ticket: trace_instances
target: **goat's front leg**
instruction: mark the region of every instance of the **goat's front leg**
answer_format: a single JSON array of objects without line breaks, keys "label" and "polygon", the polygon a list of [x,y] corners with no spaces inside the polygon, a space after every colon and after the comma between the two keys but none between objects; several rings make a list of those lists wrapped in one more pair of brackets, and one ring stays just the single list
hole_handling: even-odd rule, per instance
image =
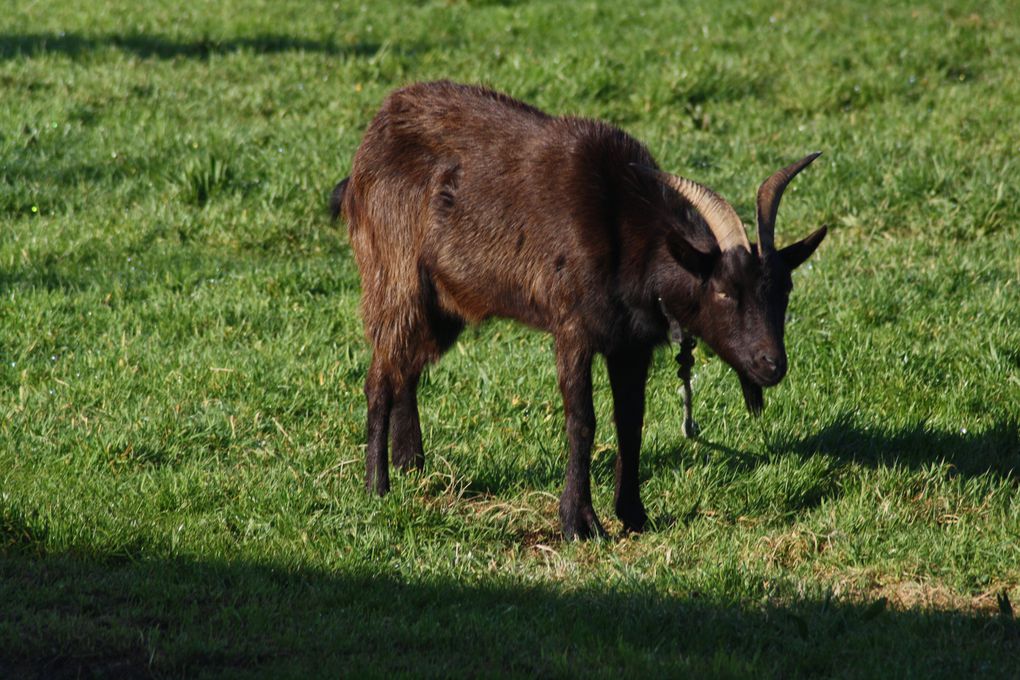
[{"label": "goat's front leg", "polygon": [[591,366],[593,353],[580,343],[565,339],[557,338],[557,367],[559,383],[564,402],[569,453],[564,491],[561,497],[559,511],[564,537],[569,540],[607,536],[596,515],[592,503],[590,481],[591,452],[596,424],[592,398]]},{"label": "goat's front leg", "polygon": [[618,453],[616,464],[615,510],[617,516],[623,523],[624,531],[642,532],[648,518],[639,493],[639,461],[645,403],[645,387],[651,355],[651,350],[640,348],[607,356],[607,367],[613,394],[614,412],[618,443]]}]

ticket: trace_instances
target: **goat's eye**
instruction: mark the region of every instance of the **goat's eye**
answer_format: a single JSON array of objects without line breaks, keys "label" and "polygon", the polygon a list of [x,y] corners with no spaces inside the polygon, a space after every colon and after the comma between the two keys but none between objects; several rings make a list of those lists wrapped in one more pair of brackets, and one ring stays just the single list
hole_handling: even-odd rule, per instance
[{"label": "goat's eye", "polygon": [[716,293],[717,297],[721,300],[727,300],[732,299],[730,295],[723,291],[717,291]]}]

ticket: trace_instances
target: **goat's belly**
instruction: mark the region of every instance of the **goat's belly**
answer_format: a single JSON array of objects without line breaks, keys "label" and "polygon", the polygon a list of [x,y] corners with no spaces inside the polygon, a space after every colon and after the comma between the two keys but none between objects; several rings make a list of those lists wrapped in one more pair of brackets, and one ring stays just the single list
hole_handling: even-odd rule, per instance
[{"label": "goat's belly", "polygon": [[482,272],[448,271],[435,272],[433,277],[439,305],[443,309],[470,322],[477,323],[494,316],[515,319],[533,327],[549,330],[556,315],[550,306],[549,291],[534,285],[524,285],[495,276],[488,276]]},{"label": "goat's belly", "polygon": [[578,300],[584,294],[573,280],[565,261],[540,257],[502,257],[493,250],[455,253],[448,252],[429,267],[442,309],[474,323],[493,316],[515,319],[535,328],[551,330],[558,324],[573,305],[566,305],[564,301]]}]

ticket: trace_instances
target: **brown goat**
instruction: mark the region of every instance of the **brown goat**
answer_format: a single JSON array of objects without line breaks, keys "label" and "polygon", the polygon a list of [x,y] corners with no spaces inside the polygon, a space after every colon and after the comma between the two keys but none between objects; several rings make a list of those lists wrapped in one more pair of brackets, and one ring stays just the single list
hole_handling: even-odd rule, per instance
[{"label": "brown goat", "polygon": [[402,469],[423,468],[424,460],[416,396],[420,373],[451,346],[464,326],[496,315],[515,319],[554,335],[559,384],[565,407],[569,457],[559,512],[565,537],[583,538],[605,534],[592,506],[589,467],[595,424],[590,367],[595,353],[604,354],[612,388],[619,449],[616,465],[615,509],[626,530],[642,531],[647,517],[639,495],[638,467],[647,372],[654,347],[668,341],[670,327],[698,336],[738,372],[749,410],[761,410],[761,388],[779,383],[786,371],[783,326],[793,270],[811,254],[825,235],[825,228],[777,252],[771,237],[782,189],[817,153],[777,173],[762,185],[758,199],[760,244],[750,245],[734,210],[706,187],[660,172],[645,146],[615,127],[593,120],[551,116],[496,91],[446,82],[414,84],[391,93],[372,122],[354,159],[352,174],[333,190],[333,212],[345,215],[362,282],[362,316],[373,354],[364,389],[368,402],[366,482],[379,495],[389,491],[388,438],[392,440],[393,462]]}]

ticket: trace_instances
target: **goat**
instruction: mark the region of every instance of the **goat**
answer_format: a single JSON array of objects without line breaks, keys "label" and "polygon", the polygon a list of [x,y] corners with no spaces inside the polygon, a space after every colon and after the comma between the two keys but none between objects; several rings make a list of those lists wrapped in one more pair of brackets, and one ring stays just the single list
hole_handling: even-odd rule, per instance
[{"label": "goat", "polygon": [[698,336],[738,373],[748,409],[757,414],[762,408],[762,388],[780,383],[787,370],[783,325],[794,269],[812,254],[826,234],[825,226],[800,241],[777,251],[773,239],[776,210],[787,183],[819,155],[815,153],[777,172],[762,184],[757,196],[758,243],[751,246],[735,209],[706,186],[660,171],[647,149],[631,136],[606,123],[574,117],[556,117],[490,89],[442,81],[409,85],[390,94],[369,126],[354,158],[350,176],[335,187],[331,202],[334,217],[344,214],[362,283],[361,311],[372,354],[364,388],[367,401],[366,487],[381,496],[389,490],[388,437],[396,467],[422,470],[424,461],[416,392],[422,370],[449,349],[465,326],[495,316],[511,318],[553,334],[559,387],[563,397],[569,454],[559,513],[564,537],[577,540],[606,534],[591,504],[590,457],[596,423],[592,397],[591,363],[596,352],[604,355],[612,389],[618,441],[614,508],[626,531],[642,532],[648,518],[639,493],[638,469],[647,375],[654,348],[672,337]]}]

